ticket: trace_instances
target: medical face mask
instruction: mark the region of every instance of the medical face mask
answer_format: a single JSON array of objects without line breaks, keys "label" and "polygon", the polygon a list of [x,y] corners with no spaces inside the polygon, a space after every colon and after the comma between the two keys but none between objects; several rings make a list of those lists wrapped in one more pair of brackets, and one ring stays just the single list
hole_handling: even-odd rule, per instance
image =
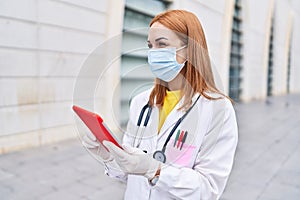
[{"label": "medical face mask", "polygon": [[187,46],[184,46],[176,50],[176,48],[166,48],[150,49],[148,52],[148,62],[150,66],[150,68],[153,74],[158,78],[166,82],[169,82],[173,80],[179,73],[185,64],[185,62],[181,64],[178,63],[176,59],[176,52],[186,47]]}]

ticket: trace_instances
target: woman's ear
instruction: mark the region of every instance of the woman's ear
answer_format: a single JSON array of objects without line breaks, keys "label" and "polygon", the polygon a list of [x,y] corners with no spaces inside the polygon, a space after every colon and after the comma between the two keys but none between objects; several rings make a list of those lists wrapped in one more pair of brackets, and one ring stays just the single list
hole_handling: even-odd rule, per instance
[{"label": "woman's ear", "polygon": [[187,47],[184,48],[177,52],[176,57],[177,62],[181,64],[182,63],[184,63],[187,59]]}]

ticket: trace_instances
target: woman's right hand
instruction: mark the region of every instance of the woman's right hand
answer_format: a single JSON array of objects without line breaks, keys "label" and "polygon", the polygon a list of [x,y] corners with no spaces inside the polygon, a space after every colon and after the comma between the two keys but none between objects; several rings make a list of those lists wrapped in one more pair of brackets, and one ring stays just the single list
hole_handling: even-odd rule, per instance
[{"label": "woman's right hand", "polygon": [[113,158],[110,154],[105,148],[96,138],[91,132],[87,132],[84,136],[82,142],[83,145],[96,156],[101,158],[101,161],[102,159],[104,163],[107,162],[111,161]]}]

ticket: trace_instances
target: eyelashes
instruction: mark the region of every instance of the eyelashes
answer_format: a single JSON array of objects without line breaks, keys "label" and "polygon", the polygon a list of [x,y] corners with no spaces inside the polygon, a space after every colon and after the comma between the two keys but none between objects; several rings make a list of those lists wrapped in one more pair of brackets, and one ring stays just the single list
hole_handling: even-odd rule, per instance
[{"label": "eyelashes", "polygon": [[[169,45],[163,42],[159,42],[158,44],[158,48],[162,48],[167,46]],[[149,43],[148,44],[148,48],[153,48],[153,45]]]},{"label": "eyelashes", "polygon": [[159,46],[162,47],[162,46],[166,46],[166,43],[160,42],[159,41]]}]

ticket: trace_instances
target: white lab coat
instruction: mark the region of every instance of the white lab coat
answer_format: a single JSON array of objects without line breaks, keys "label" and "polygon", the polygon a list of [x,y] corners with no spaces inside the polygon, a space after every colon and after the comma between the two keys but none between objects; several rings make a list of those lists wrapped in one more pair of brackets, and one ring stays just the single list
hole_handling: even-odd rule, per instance
[{"label": "white lab coat", "polygon": [[[152,200],[183,199],[199,199],[204,200],[219,199],[225,187],[227,180],[232,168],[238,137],[238,133],[235,113],[232,104],[228,99],[224,98],[220,100],[209,100],[201,96],[193,108],[176,130],[167,146],[165,154],[167,159],[166,165],[162,166],[159,179],[155,186],[150,185],[147,178],[137,175],[124,175],[117,167],[115,162],[107,163],[106,168],[107,175],[120,179],[127,182],[127,186],[124,199],[135,200],[154,199]],[[158,127],[159,109],[154,106],[148,125],[145,129],[143,137],[140,141],[140,149],[145,150],[149,153],[153,153],[157,150],[161,150],[171,130],[177,121],[185,112],[177,109],[183,104],[183,97],[166,119],[161,129],[159,134],[157,134]],[[135,138],[136,126],[141,109],[148,102],[151,89],[138,95],[132,100],[130,108],[130,118],[128,124],[127,130],[123,138],[123,143],[132,144]],[[188,132],[186,139],[184,144],[175,141],[178,130]],[[198,96],[197,94],[193,99],[193,104]],[[143,128],[140,128],[138,135],[140,135]],[[136,139],[136,145],[139,139]],[[144,115],[146,117],[147,110]]]}]

